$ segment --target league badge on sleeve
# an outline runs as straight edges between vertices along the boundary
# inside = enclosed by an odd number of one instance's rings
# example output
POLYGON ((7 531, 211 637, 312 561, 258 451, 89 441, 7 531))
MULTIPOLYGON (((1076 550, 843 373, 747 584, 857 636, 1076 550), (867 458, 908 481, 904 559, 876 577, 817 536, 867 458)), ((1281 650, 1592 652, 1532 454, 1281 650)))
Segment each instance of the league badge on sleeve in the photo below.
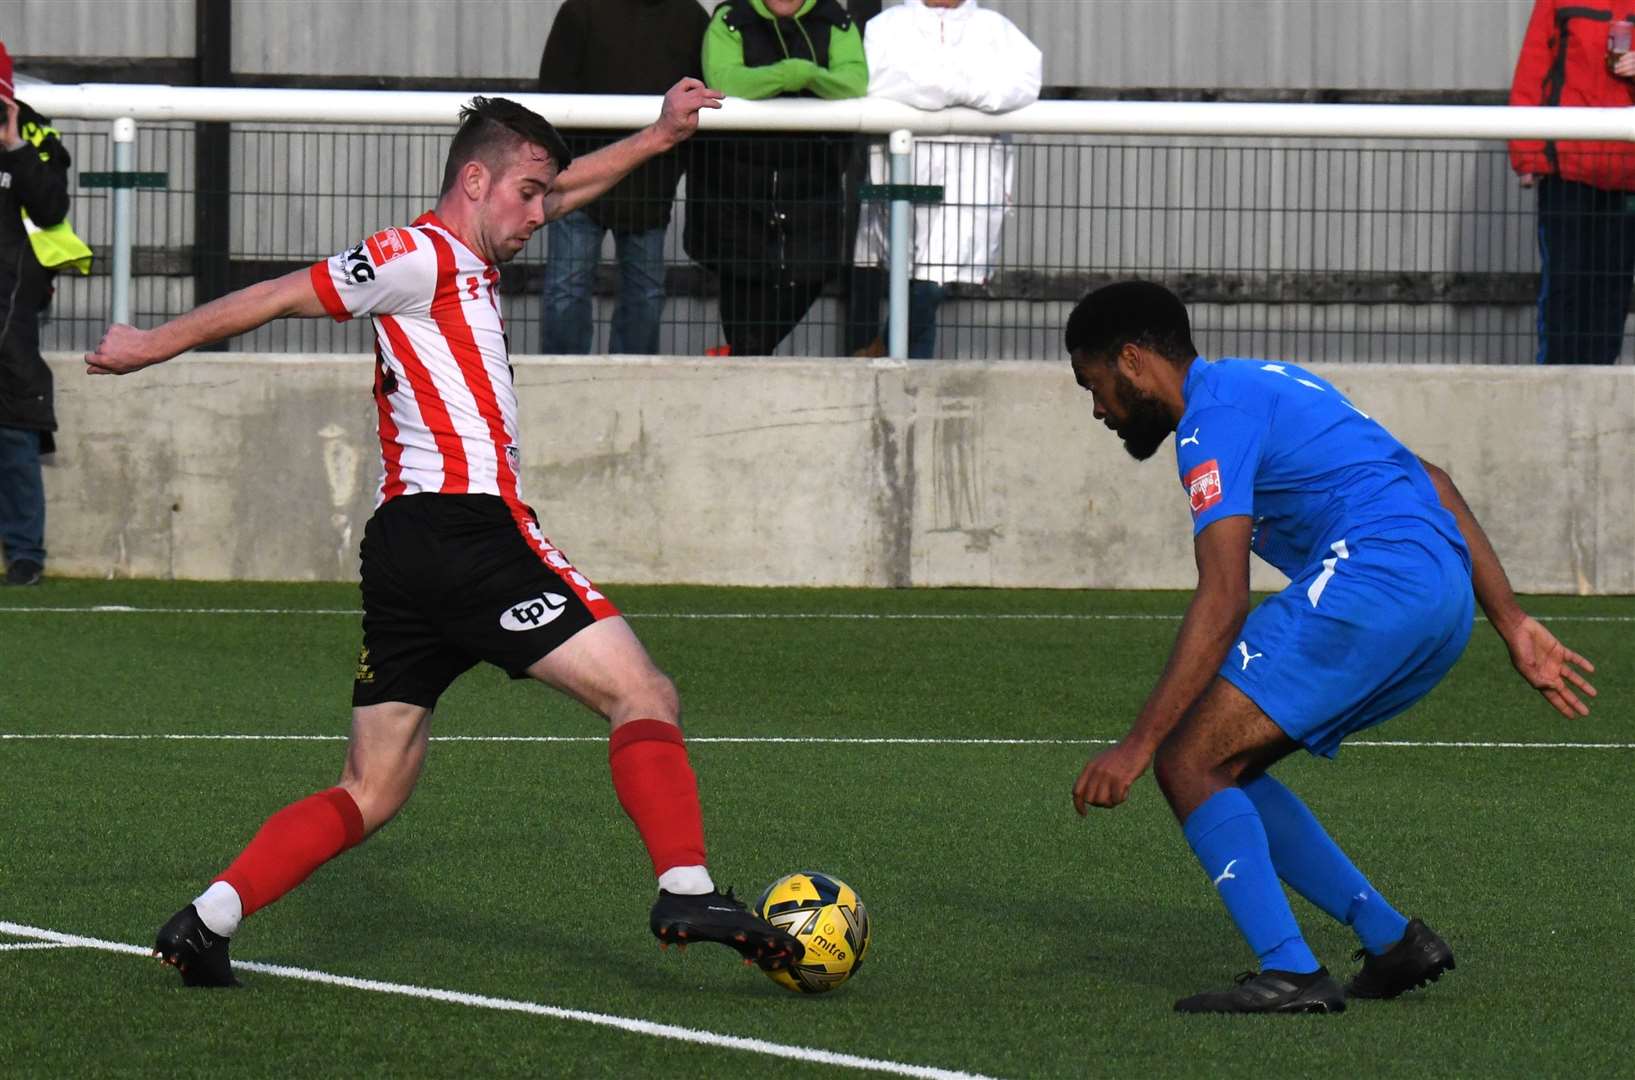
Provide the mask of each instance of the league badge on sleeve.
POLYGON ((1195 518, 1211 507, 1221 502, 1223 494, 1220 472, 1217 459, 1209 459, 1185 473, 1184 481, 1189 493, 1192 514, 1195 518))
POLYGON ((389 228, 373 235, 365 242, 375 267, 379 267, 402 255, 408 254, 417 248, 410 232, 396 228, 389 228))

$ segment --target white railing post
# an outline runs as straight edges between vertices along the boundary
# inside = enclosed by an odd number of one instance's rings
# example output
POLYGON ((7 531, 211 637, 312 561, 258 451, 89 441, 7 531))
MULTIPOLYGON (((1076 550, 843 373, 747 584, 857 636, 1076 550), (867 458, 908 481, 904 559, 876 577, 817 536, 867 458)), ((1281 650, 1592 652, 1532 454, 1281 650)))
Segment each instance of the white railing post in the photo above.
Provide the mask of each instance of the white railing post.
POLYGON ((133 171, 136 130, 135 121, 128 117, 119 117, 112 124, 113 154, 112 225, 111 292, 111 322, 129 324, 131 317, 132 242, 133 189, 129 184, 129 177, 124 175, 133 171))
POLYGON ((890 203, 890 216, 888 316, 888 355, 895 359, 907 359, 909 326, 908 307, 910 272, 914 255, 911 239, 912 206, 901 190, 913 182, 911 157, 913 148, 913 133, 906 129, 897 129, 889 135, 890 183, 898 189, 890 203))

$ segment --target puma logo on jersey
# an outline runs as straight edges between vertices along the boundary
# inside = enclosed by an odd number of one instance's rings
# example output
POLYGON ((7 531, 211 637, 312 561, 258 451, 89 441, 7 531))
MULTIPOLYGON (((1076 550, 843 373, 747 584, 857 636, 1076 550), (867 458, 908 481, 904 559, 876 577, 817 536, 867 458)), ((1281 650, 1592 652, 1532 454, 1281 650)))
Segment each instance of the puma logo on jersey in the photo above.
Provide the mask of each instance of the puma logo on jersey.
POLYGON ((507 608, 500 616, 500 626, 507 631, 522 632, 534 630, 549 624, 561 614, 567 603, 567 597, 552 593, 545 593, 537 597, 528 599, 507 608))
POLYGON ((1180 448, 1189 444, 1196 445, 1200 445, 1198 436, 1201 428, 1195 428, 1192 435, 1181 439, 1179 443, 1180 448))
POLYGON ((1240 640, 1237 644, 1237 648, 1242 656, 1242 664, 1240 670, 1246 670, 1251 660, 1258 658, 1262 658, 1264 654, 1260 652, 1250 653, 1246 642, 1240 640))

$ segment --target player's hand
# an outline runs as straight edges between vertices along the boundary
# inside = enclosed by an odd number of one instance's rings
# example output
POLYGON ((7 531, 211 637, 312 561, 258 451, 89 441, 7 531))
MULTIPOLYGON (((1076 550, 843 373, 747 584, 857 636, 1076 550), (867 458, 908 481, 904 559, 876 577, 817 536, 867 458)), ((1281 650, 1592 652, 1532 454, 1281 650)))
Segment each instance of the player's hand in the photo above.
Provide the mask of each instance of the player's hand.
POLYGON ((1564 646, 1547 628, 1530 616, 1524 616, 1503 634, 1514 668, 1561 714, 1570 719, 1589 715, 1589 706, 1574 692, 1574 688, 1587 697, 1595 698, 1597 691, 1573 665, 1593 675, 1595 666, 1585 658, 1564 646))
POLYGON ((660 117, 655 126, 671 147, 691 137, 697 131, 699 111, 704 108, 719 109, 725 95, 719 91, 711 89, 698 79, 687 77, 675 84, 665 95, 660 117))
POLYGON ((1152 755, 1139 747, 1120 742, 1092 758, 1081 773, 1073 789, 1074 806, 1080 816, 1086 816, 1088 806, 1107 808, 1115 807, 1126 800, 1130 787, 1150 766, 1152 755))
POLYGON ((1626 79, 1635 79, 1635 50, 1623 53, 1616 62, 1612 73, 1616 76, 1626 79))
POLYGON ((109 328, 94 352, 83 356, 88 375, 127 374, 169 358, 156 352, 151 346, 151 333, 123 324, 113 324, 109 328))
POLYGON ((1518 176, 1520 186, 1524 188, 1531 188, 1535 186, 1536 180, 1536 175, 1531 173, 1523 173, 1518 176))

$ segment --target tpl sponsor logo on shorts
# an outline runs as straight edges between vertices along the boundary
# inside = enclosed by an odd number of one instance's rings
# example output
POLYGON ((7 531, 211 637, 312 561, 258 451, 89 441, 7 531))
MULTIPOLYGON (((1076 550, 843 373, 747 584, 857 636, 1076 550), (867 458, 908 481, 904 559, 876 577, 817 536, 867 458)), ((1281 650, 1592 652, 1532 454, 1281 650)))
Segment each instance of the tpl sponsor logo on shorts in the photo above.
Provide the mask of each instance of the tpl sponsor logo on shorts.
POLYGON ((1189 494, 1192 513, 1195 517, 1222 501, 1223 495, 1220 471, 1216 458, 1202 463, 1186 473, 1184 479, 1189 494))
POLYGON ((552 622, 560 615, 568 601, 567 597, 552 593, 545 593, 510 606, 501 613, 499 621, 502 628, 509 631, 524 632, 538 629, 552 622))

